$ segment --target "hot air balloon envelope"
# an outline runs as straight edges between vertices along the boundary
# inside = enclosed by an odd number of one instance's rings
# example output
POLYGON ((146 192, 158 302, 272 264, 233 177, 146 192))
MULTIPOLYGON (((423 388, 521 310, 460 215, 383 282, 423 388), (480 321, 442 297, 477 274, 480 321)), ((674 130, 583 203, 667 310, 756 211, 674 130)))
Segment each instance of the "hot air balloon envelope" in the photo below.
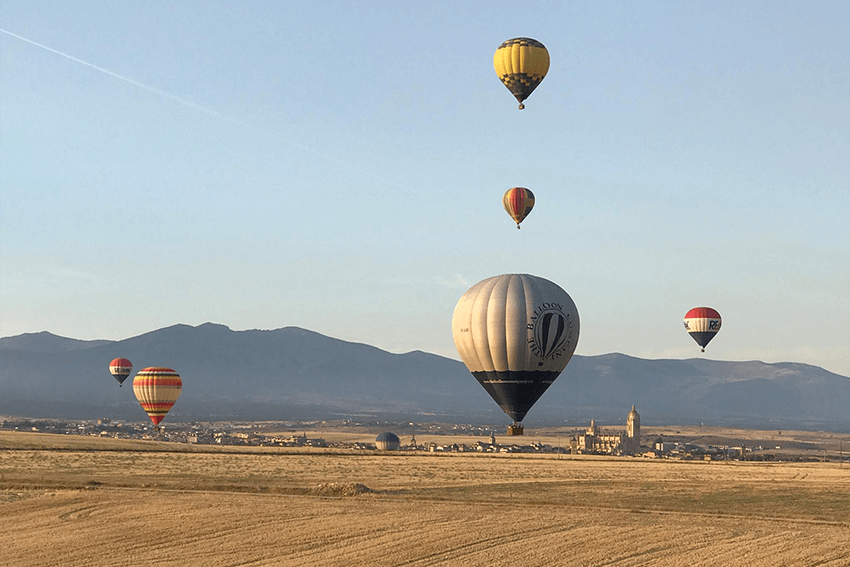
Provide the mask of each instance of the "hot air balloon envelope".
POLYGON ((535 198, 532 192, 525 188, 519 187, 515 187, 508 190, 503 197, 503 205, 506 211, 514 220, 517 224, 518 229, 520 224, 531 211, 534 206, 535 198))
POLYGON ((548 51, 542 43, 530 38, 521 37, 508 40, 501 44, 494 54, 494 67, 497 75, 502 82, 515 97, 519 103, 519 110, 524 108, 523 102, 537 87, 546 75, 548 71, 550 62, 548 51))
POLYGON ((473 286, 460 299, 455 309, 452 322, 452 331, 456 347, 461 358, 473 375, 503 410, 516 422, 520 422, 567 365, 576 348, 579 335, 579 315, 573 300, 561 287, 546 279, 526 274, 509 274, 486 279, 473 286))
POLYGON ((376 437, 376 449, 383 451, 397 451, 400 445, 400 440, 398 436, 391 432, 383 432, 376 437))
POLYGON ((114 358, 109 365, 109 370, 112 375, 118 382, 120 387, 123 383, 130 374, 132 370, 132 365, 131 361, 125 358, 114 358))
POLYGON ((158 425, 173 406, 181 394, 182 386, 182 381, 180 377, 173 369, 162 367, 148 367, 138 372, 134 379, 133 390, 139 402, 150 418, 154 425, 158 425))
POLYGON ((687 312, 684 319, 684 328, 701 347, 703 352, 706 346, 714 337, 720 329, 722 320, 719 313, 714 309, 707 307, 696 307, 687 312))

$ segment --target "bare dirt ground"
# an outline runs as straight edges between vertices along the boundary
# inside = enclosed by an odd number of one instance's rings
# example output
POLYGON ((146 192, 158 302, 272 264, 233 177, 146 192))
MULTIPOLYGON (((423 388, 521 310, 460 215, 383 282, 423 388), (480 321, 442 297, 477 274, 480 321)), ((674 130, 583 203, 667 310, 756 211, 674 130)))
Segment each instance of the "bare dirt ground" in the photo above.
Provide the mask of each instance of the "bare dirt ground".
POLYGON ((66 441, 45 435, 1 433, 0 438, 0 564, 14 566, 336 566, 517 565, 715 566, 850 566, 850 467, 832 463, 772 463, 688 462, 596 457, 567 458, 550 455, 407 454, 347 453, 317 450, 254 452, 227 451, 185 452, 185 445, 145 442, 66 441))

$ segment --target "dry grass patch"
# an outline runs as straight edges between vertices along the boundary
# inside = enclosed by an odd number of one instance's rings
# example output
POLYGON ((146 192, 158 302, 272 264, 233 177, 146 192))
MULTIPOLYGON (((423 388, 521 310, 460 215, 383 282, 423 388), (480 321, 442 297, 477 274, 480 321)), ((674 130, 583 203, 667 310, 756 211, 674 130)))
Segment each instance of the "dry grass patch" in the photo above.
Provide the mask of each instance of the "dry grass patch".
POLYGON ((543 565, 694 566, 813 565, 843 567, 850 561, 847 527, 769 520, 663 514, 526 504, 413 501, 380 497, 326 498, 224 493, 169 493, 160 491, 111 490, 39 492, 27 499, 0 503, 0 513, 8 520, 0 534, 0 546, 7 564, 23 567, 155 566, 178 565, 219 567, 243 565, 263 566, 426 566, 433 565, 514 567, 543 565))
POLYGON ((843 567, 850 563, 850 469, 827 463, 733 463, 656 461, 624 458, 558 458, 553 455, 406 454, 350 453, 315 450, 261 452, 231 448, 226 451, 166 451, 168 444, 103 445, 107 450, 97 450, 100 439, 61 443, 52 438, 41 448, 28 436, 25 444, 0 449, 0 549, 6 564, 23 567, 62 566, 192 565, 209 566, 333 566, 433 565, 486 566, 547 565, 695 566, 812 565, 843 567))

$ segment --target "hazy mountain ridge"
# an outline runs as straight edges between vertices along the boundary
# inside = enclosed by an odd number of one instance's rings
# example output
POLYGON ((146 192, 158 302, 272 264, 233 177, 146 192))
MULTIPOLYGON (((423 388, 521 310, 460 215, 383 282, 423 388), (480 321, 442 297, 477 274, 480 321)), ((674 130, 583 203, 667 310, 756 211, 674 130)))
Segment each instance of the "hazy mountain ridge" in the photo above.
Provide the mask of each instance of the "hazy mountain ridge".
POLYGON ((104 340, 83 340, 66 338, 45 331, 37 333, 27 333, 20 335, 0 339, 0 350, 5 349, 16 349, 37 352, 66 352, 85 349, 106 344, 114 343, 116 341, 104 340))
MULTIPOLYGON (((234 331, 223 325, 208 323, 199 326, 175 325, 119 341, 77 341, 42 332, 0 339, 0 413, 44 417, 99 417, 103 415, 139 420, 145 417, 132 395, 132 377, 121 390, 108 374, 107 365, 114 357, 125 356, 134 363, 134 373, 146 366, 164 365, 175 368, 184 379, 184 391, 168 419, 294 419, 325 418, 368 413, 408 418, 418 414, 434 414, 448 420, 508 423, 508 419, 458 361, 419 351, 396 355, 369 345, 339 340, 296 327, 267 330, 234 331)), ((524 420, 529 425, 583 422, 593 417, 604 422, 622 420, 635 403, 646 423, 717 423, 850 429, 850 380, 817 367, 799 363, 725 362, 697 358, 682 360, 645 360, 617 353, 590 357, 577 356, 524 420)))

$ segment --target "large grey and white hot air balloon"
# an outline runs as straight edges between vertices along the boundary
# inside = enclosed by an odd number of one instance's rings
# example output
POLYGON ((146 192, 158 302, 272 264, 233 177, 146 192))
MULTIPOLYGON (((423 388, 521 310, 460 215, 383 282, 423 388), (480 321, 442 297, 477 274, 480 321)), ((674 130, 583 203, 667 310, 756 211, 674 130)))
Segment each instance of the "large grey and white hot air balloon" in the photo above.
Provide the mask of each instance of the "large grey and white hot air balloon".
POLYGON ((452 322, 452 332, 459 355, 472 374, 498 404, 514 421, 508 432, 514 434, 522 434, 521 422, 531 408, 564 369, 575 351, 579 336, 579 315, 575 304, 567 292, 550 280, 527 274, 508 274, 485 279, 472 287, 461 297, 455 309, 452 322))

